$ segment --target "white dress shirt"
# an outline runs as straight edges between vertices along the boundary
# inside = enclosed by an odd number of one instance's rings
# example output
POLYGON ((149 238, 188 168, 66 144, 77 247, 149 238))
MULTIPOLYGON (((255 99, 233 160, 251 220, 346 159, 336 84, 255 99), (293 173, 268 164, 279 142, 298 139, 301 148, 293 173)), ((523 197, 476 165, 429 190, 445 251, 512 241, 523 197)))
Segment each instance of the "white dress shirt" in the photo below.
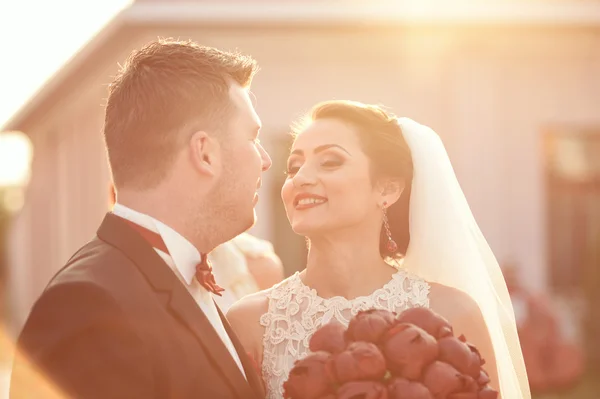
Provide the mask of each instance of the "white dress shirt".
POLYGON ((196 267, 200 262, 201 258, 200 253, 190 242, 170 227, 148 215, 138 212, 123 205, 116 203, 111 211, 116 215, 139 225, 160 235, 169 251, 170 255, 154 248, 158 254, 173 271, 177 277, 182 283, 206 316, 235 361, 243 375, 246 376, 238 354, 232 342, 225 329, 213 299, 212 293, 206 290, 196 279, 196 267))

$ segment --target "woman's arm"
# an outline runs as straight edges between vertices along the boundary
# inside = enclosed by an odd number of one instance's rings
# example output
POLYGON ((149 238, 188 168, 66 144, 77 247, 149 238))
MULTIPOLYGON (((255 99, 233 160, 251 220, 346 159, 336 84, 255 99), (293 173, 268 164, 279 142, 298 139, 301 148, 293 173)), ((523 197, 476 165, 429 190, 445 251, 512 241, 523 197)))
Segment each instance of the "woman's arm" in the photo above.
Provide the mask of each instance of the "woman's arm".
POLYGON ((464 335, 468 342, 476 346, 485 362, 484 369, 489 374, 491 387, 499 391, 499 385, 498 372, 491 338, 486 324, 482 314, 476 302, 468 295, 456 289, 437 284, 431 284, 430 299, 430 305, 431 309, 443 316, 452 324, 455 336, 464 335))
POLYGON ((267 312, 268 306, 268 299, 265 292, 263 291, 253 294, 245 297, 233 304, 227 313, 227 318, 232 328, 239 339, 245 350, 260 367, 262 362, 262 343, 264 332, 264 328, 260 323, 260 317, 267 312))

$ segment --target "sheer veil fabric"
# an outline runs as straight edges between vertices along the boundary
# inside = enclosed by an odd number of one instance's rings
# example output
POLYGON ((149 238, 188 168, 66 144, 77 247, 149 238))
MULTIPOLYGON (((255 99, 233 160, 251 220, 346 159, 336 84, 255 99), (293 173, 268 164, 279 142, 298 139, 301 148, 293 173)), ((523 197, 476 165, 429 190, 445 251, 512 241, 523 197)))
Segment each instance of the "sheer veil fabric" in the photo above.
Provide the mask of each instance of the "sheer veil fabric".
POLYGON ((525 366, 517 332, 514 314, 506 284, 497 261, 476 222, 454 172, 447 153, 439 136, 430 128, 407 118, 397 118, 404 137, 411 151, 414 173, 411 189, 409 222, 410 226, 410 241, 403 267, 428 281, 455 288, 469 295, 479 306, 491 336, 498 370, 501 394, 504 399, 531 399, 525 366))

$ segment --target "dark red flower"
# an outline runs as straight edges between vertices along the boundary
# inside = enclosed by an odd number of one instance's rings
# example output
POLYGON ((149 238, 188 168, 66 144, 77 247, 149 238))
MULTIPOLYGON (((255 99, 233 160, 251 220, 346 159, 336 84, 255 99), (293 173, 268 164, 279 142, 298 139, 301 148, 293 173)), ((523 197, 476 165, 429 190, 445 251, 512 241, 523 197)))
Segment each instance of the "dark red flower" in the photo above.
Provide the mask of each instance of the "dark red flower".
POLYGON ((425 371, 423 377, 423 383, 431 392, 435 398, 449 398, 450 394, 476 391, 477 386, 471 377, 463 375, 450 365, 440 361, 434 361, 425 371))
POLYGON ((479 387, 476 381, 470 377, 466 376, 466 381, 463 387, 463 391, 454 393, 448 395, 447 399, 478 399, 478 393, 479 387))
POLYGON ((424 385, 419 382, 409 380, 402 378, 394 378, 389 382, 388 387, 389 399, 434 399, 433 395, 430 392, 424 385))
POLYGON ((389 368, 395 376, 406 378, 410 380, 416 380, 420 378, 424 369, 437 358, 439 351, 438 345, 435 339, 424 330, 411 324, 398 324, 388 331, 384 337, 383 352, 389 368))
POLYGON ((490 383, 490 379, 486 371, 482 369, 480 369, 480 372, 477 382, 480 387, 483 387, 490 383))
POLYGON ((499 394, 498 392, 489 387, 486 387, 481 390, 478 393, 477 399, 497 399, 499 394))
POLYGON ((485 363, 485 359, 481 357, 481 355, 478 349, 472 344, 467 341, 465 336, 463 335, 461 335, 458 337, 460 341, 466 344, 469 348, 480 360, 480 364, 482 367, 485 363))
POLYGON ((438 340, 439 350, 439 360, 447 363, 451 365, 463 374, 468 375, 475 379, 479 378, 481 370, 481 358, 478 352, 472 350, 471 347, 461 340, 455 337, 446 337, 438 340))
POLYGON ((364 380, 382 380, 386 373, 386 364, 384 356, 376 345, 366 342, 355 342, 349 345, 347 349, 339 354, 334 356, 332 361, 333 371, 337 381, 341 383, 364 380))
POLYGON ((362 341, 371 342, 377 344, 383 335, 393 324, 395 320, 395 314, 386 310, 374 309, 365 311, 361 311, 350 321, 346 335, 347 340, 352 341, 362 341))
POLYGON ((452 327, 446 319, 429 309, 421 307, 406 309, 397 318, 399 322, 414 324, 427 332, 432 336, 437 339, 453 335, 453 331, 452 327))
POLYGON ((386 388, 382 383, 373 381, 355 381, 351 382, 348 382, 340 387, 337 392, 337 399, 388 399, 388 393, 386 388))
POLYGON ((451 394, 447 396, 447 399, 478 399, 478 395, 477 392, 460 392, 462 393, 457 393, 451 394))
POLYGON ((346 329, 341 323, 335 321, 327 324, 318 329, 311 338, 309 342, 309 348, 311 352, 323 351, 334 354, 342 352, 346 347, 345 335, 346 329))
POLYGON ((479 391, 481 387, 478 384, 476 380, 468 376, 464 387, 465 392, 475 392, 479 391))
POLYGON ((331 355, 325 352, 318 352, 309 355, 303 359, 296 361, 291 371, 287 381, 283 384, 284 392, 284 398, 291 399, 319 399, 328 395, 334 393, 334 381, 331 374, 330 364, 331 360, 331 355))

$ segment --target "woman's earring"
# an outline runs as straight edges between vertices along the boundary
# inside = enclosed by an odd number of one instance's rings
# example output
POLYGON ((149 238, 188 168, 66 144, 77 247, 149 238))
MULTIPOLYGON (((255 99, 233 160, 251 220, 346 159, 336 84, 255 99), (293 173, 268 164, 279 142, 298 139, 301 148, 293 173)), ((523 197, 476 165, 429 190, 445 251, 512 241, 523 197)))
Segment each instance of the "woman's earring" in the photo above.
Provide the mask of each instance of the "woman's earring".
POLYGON ((385 232, 388 240, 386 244, 386 248, 389 253, 392 254, 396 254, 398 249, 398 246, 396 242, 392 238, 388 220, 386 207, 388 202, 384 202, 382 208, 383 216, 383 220, 385 232))

